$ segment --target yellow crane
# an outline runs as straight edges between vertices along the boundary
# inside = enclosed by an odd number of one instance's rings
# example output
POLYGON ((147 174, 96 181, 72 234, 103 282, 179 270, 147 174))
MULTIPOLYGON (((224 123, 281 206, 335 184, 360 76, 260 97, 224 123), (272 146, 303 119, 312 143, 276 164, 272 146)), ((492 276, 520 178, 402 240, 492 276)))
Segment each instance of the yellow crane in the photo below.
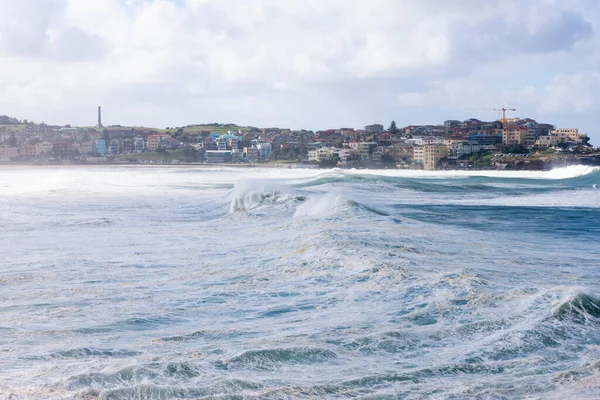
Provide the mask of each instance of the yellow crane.
POLYGON ((506 125, 507 120, 506 115, 506 111, 516 111, 516 109, 514 108, 506 108, 504 105, 502 108, 496 109, 466 109, 469 110, 473 110, 492 111, 502 111, 502 120, 503 125, 506 125))

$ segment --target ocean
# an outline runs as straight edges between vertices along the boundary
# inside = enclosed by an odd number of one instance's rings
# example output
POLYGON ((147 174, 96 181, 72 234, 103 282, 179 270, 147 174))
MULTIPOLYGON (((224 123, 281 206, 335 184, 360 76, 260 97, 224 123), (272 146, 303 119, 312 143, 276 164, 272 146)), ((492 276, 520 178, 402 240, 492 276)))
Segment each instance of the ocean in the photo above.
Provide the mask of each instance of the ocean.
POLYGON ((0 399, 570 399, 600 398, 600 188, 600 169, 581 165, 541 172, 476 171, 332 170, 256 168, 197 168, 183 167, 138 167, 0 168, 0 399))

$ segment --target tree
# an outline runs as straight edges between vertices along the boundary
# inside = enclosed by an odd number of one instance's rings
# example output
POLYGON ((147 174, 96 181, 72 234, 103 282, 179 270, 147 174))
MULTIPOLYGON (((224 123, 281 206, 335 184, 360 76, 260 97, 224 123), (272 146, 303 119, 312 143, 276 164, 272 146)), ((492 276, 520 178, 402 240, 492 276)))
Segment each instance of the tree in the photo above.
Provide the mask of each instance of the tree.
POLYGON ((8 140, 8 145, 12 147, 16 147, 17 145, 17 141, 16 137, 14 133, 11 133, 8 140))
POLYGON ((383 154, 381 158, 381 162, 383 163, 392 164, 396 162, 396 161, 391 155, 387 154, 383 154))
POLYGON ((393 120, 391 123, 389 129, 388 127, 388 131, 392 134, 396 134, 399 133, 399 130, 396 125, 396 122, 393 120))
POLYGON ((197 161, 198 159, 198 150, 197 150, 192 146, 186 146, 183 150, 183 154, 186 159, 186 161, 191 162, 197 161))
POLYGON ((87 132, 85 132, 82 139, 83 142, 87 142, 91 140, 89 133, 87 132))

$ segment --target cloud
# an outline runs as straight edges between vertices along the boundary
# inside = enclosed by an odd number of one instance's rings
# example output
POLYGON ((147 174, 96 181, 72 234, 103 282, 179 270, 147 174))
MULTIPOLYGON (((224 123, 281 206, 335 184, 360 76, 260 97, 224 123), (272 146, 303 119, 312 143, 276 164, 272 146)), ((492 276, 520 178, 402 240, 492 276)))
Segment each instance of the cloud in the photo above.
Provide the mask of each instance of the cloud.
MULTIPOLYGON (((542 108, 535 96, 540 93, 553 99, 577 83, 563 83, 560 78, 595 69, 598 56, 595 26, 600 20, 598 4, 585 0, 566 2, 547 0, 424 0, 327 0, 229 0, 0 0, 0 108, 19 117, 57 122, 85 123, 94 117, 94 105, 101 102, 106 109, 105 118, 121 124, 178 125, 211 120, 316 128, 339 125, 361 126, 380 118, 420 123, 410 117, 425 118, 428 123, 482 103, 516 102, 526 111, 549 114, 553 103, 546 99, 542 108), (528 95, 522 94, 525 87, 532 87, 528 95), (89 115, 80 114, 89 107, 89 115)), ((597 99, 592 96, 575 110, 595 110, 597 99)))
POLYGON ((545 87, 539 97, 542 101, 540 107, 540 111, 547 114, 553 113, 586 114, 584 113, 597 112, 600 108, 600 74, 595 72, 585 72, 568 75, 561 75, 554 78, 550 84, 545 87))

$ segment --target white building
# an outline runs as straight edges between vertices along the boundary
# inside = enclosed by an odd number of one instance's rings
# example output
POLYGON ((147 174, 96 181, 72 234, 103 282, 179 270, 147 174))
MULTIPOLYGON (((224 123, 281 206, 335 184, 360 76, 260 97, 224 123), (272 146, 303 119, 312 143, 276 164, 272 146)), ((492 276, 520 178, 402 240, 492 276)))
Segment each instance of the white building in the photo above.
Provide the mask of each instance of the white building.
POLYGON ((341 160, 340 153, 341 155, 340 149, 333 147, 324 147, 314 150, 310 150, 308 153, 308 157, 310 161, 316 161, 318 162, 322 160, 332 159, 335 157, 339 157, 341 160))
POLYGON ((464 156, 479 152, 482 148, 482 145, 476 143, 468 142, 462 142, 458 143, 453 143, 447 146, 448 148, 448 159, 458 159, 464 156))
POLYGON ((339 149, 339 157, 341 161, 348 161, 353 159, 359 155, 358 151, 356 149, 350 148, 341 148, 343 149, 339 149))
POLYGON ((134 152, 140 153, 144 151, 145 149, 145 144, 144 139, 140 137, 136 137, 133 145, 134 152))
POLYGON ((361 160, 369 160, 372 153, 375 149, 377 147, 377 143, 375 142, 352 142, 348 145, 357 151, 359 155, 361 160))
POLYGON ((49 153, 52 151, 53 147, 52 143, 51 143, 47 141, 43 141, 41 142, 40 142, 35 145, 35 149, 36 155, 40 155, 42 153, 49 153))
POLYGON ((224 140, 219 140, 216 142, 217 146, 217 150, 222 151, 228 150, 227 149, 227 142, 224 140))

